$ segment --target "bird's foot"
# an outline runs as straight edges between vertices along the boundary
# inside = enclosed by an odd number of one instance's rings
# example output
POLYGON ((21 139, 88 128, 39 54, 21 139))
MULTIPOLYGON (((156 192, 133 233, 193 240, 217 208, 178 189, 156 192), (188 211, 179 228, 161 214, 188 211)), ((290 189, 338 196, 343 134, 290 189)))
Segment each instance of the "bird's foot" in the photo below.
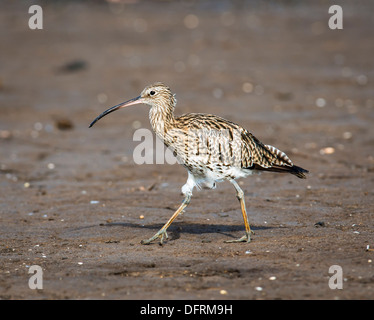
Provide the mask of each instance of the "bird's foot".
POLYGON ((223 241, 226 243, 232 243, 245 242, 249 243, 251 240, 251 239, 250 235, 255 233, 251 230, 249 232, 245 232, 247 233, 242 237, 238 239, 230 240, 223 241))
POLYGON ((166 229, 160 229, 154 236, 148 239, 144 240, 141 241, 141 244, 147 245, 158 238, 161 238, 159 244, 162 245, 164 240, 164 239, 168 239, 168 235, 167 234, 166 229))

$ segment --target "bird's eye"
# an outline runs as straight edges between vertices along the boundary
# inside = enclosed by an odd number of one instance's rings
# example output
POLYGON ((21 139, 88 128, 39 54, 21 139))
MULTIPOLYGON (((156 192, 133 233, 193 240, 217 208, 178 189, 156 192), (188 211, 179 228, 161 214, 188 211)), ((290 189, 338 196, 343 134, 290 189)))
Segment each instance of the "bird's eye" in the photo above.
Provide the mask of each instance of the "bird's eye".
POLYGON ((155 95, 156 92, 152 90, 151 92, 150 90, 150 94, 151 96, 155 95))

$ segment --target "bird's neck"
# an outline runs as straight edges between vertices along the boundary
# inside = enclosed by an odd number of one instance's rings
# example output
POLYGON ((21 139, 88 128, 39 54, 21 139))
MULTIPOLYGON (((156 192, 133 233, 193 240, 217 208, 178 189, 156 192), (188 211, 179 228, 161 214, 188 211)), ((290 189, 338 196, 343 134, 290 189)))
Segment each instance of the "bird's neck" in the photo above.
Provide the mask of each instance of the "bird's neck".
POLYGON ((174 126, 175 119, 174 116, 174 104, 167 104, 165 105, 153 105, 150 110, 149 115, 150 122, 153 129, 156 134, 163 140, 165 140, 165 136, 166 132, 174 126))

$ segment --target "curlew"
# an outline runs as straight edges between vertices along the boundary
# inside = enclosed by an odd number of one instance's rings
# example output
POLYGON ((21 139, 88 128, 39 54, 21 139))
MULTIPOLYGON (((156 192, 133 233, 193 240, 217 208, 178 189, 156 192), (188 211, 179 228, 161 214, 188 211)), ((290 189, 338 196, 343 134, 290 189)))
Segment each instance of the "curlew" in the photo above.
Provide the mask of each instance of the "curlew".
POLYGON ((211 114, 193 113, 185 114, 178 117, 173 116, 176 103, 176 99, 170 88, 162 83, 158 82, 146 87, 139 96, 110 108, 99 115, 88 127, 92 127, 98 120, 112 112, 131 105, 140 104, 150 105, 149 117, 151 125, 155 133, 174 154, 180 164, 184 166, 188 172, 187 182, 183 186, 181 190, 184 196, 183 202, 162 228, 151 238, 140 242, 147 245, 160 237, 160 244, 168 238, 167 229, 176 218, 189 204, 195 187, 212 189, 216 187, 216 183, 227 180, 234 186, 240 204, 245 226, 245 235, 238 239, 225 241, 226 242, 250 242, 252 233, 247 214, 243 191, 235 180, 246 177, 255 172, 267 171, 272 172, 289 173, 305 180, 308 171, 295 165, 285 153, 272 146, 264 144, 246 129, 237 124, 223 118, 211 114))

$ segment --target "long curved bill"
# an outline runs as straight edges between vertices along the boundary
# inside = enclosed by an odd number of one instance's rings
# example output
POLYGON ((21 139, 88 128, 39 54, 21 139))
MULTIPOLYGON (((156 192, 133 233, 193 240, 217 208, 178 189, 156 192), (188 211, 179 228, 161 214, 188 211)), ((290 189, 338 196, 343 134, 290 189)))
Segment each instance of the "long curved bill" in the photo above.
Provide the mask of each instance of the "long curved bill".
POLYGON ((139 96, 137 97, 132 99, 125 102, 119 104, 108 109, 95 118, 89 126, 90 129, 98 120, 99 120, 108 114, 112 112, 128 106, 136 104, 143 103, 141 96, 139 96))

